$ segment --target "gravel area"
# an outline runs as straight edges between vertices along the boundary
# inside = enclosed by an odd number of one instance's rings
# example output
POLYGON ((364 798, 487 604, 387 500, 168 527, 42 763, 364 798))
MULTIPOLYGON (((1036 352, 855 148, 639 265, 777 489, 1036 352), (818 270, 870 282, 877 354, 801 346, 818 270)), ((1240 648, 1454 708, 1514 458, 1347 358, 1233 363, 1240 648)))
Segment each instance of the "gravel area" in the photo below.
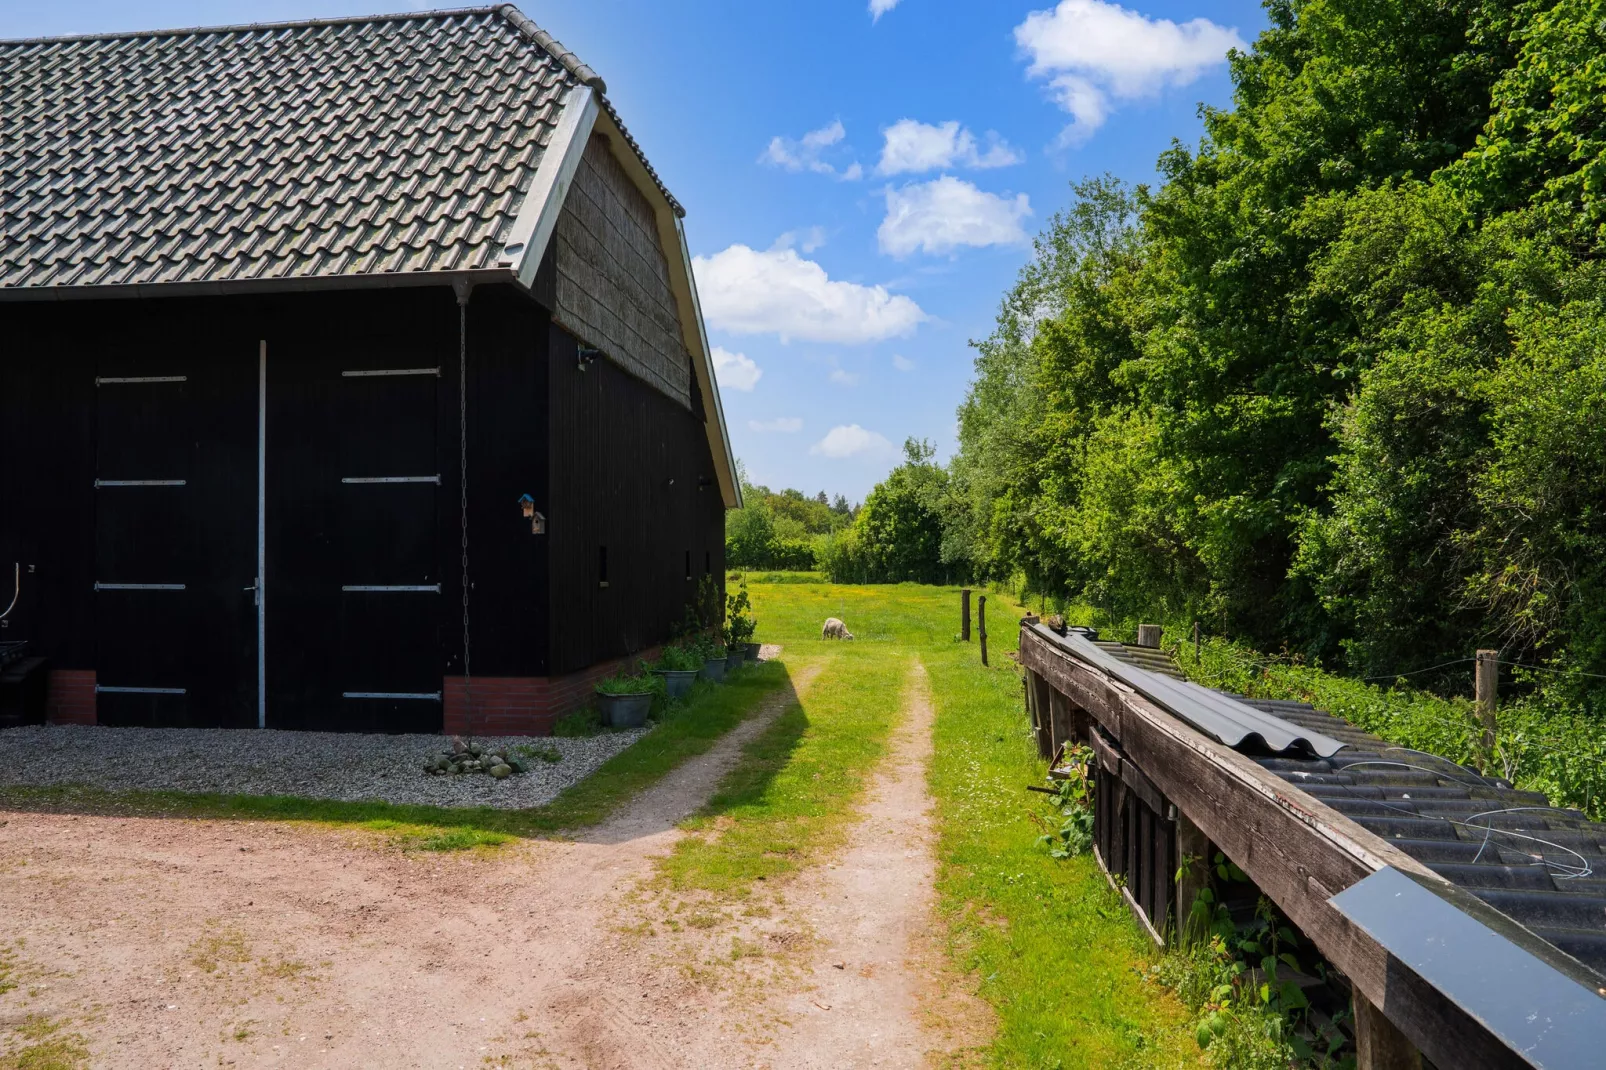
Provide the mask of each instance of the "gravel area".
POLYGON ((451 807, 486 806, 515 810, 543 805, 643 736, 645 728, 583 738, 495 737, 497 747, 525 744, 555 747, 562 757, 556 764, 534 758, 527 773, 497 780, 482 774, 432 776, 422 771, 425 759, 450 750, 450 737, 435 735, 388 735, 262 730, 120 728, 59 725, 0 730, 0 786, 80 785, 111 790, 168 790, 260 795, 288 795, 346 801, 371 801, 451 807))

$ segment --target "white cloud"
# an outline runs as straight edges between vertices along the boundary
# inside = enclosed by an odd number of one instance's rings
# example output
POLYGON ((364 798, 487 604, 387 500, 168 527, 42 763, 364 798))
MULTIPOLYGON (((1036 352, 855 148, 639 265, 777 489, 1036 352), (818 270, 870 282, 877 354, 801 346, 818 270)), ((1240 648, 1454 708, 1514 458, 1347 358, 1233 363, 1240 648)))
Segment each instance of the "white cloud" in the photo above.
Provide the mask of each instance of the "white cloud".
POLYGON ((1056 101, 1075 121, 1060 136, 1060 144, 1080 144, 1109 117, 1112 98, 1128 100, 1151 96, 1168 87, 1187 85, 1211 67, 1224 63, 1228 49, 1247 47, 1235 30, 1199 17, 1180 24, 1167 19, 1152 19, 1140 13, 1103 0, 1062 0, 1051 10, 1033 12, 1013 31, 1018 45, 1031 57, 1031 75, 1047 78, 1056 101))
POLYGON ((772 249, 783 249, 797 247, 805 254, 811 253, 825 245, 827 238, 823 228, 817 225, 802 230, 785 231, 773 244, 772 249))
POLYGON ((781 339, 844 344, 863 344, 912 334, 920 323, 930 318, 909 296, 891 294, 886 288, 831 279, 818 263, 801 257, 795 249, 772 249, 761 252, 737 243, 714 255, 693 259, 693 267, 706 321, 715 328, 741 334, 777 334, 781 339))
POLYGON ((1024 243, 1028 238, 1020 223, 1032 213, 1026 193, 1011 198, 988 193, 965 181, 946 175, 933 180, 886 191, 887 213, 877 232, 881 252, 900 258, 919 250, 932 254, 945 254, 963 246, 979 247, 992 245, 1024 243))
POLYGON ((901 0, 869 0, 868 10, 872 17, 873 23, 878 22, 880 17, 896 7, 901 0))
POLYGON ((902 119, 883 131, 884 141, 881 157, 876 169, 881 174, 917 173, 958 166, 989 168, 1008 166, 1023 162, 1024 156, 991 131, 986 134, 987 147, 985 153, 979 149, 976 137, 956 120, 932 125, 912 119, 902 119))
POLYGON ((756 432, 779 433, 795 433, 801 430, 803 423, 802 418, 788 417, 782 417, 767 421, 752 420, 748 422, 749 429, 756 432))
POLYGON ((892 362, 895 369, 901 372, 910 372, 916 367, 915 362, 908 358, 900 354, 894 354, 892 358, 892 362))
POLYGON ((763 374, 761 369, 748 357, 742 353, 733 353, 716 345, 711 352, 719 385, 732 389, 745 392, 752 391, 763 374))
POLYGON ((829 375, 829 380, 833 383, 841 385, 850 386, 856 385, 859 381, 860 377, 857 373, 848 372, 840 368, 833 368, 829 375))
POLYGON ((851 182, 862 177, 863 168, 855 161, 842 171, 825 159, 825 154, 845 139, 845 128, 839 119, 823 127, 809 132, 797 140, 778 135, 773 137, 758 161, 793 172, 808 171, 837 177, 851 182))
POLYGON ((856 424, 834 426, 822 439, 811 447, 810 453, 833 459, 845 459, 857 456, 874 457, 894 455, 895 451, 891 442, 879 433, 867 430, 856 424))

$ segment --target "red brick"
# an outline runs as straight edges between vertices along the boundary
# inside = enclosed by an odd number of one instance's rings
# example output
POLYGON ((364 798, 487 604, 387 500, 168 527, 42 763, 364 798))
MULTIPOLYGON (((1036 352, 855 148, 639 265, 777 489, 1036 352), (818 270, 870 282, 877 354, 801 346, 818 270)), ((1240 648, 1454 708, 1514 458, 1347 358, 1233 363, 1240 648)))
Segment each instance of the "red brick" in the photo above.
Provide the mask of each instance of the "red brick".
POLYGON ((444 682, 445 733, 461 735, 550 735, 558 719, 591 703, 595 684, 602 679, 633 666, 641 659, 652 660, 659 654, 656 649, 600 663, 563 677, 474 677, 471 685, 462 677, 447 677, 444 682))
POLYGON ((56 669, 50 671, 47 682, 47 720, 54 724, 72 724, 93 725, 97 724, 96 687, 96 670, 72 670, 56 669))

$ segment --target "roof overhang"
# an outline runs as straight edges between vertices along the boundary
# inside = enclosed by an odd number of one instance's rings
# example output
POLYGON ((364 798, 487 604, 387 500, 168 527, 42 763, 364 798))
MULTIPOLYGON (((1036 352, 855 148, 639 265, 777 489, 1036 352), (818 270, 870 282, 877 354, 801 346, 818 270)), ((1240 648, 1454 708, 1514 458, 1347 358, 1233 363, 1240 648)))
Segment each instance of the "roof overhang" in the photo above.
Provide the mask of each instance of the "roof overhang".
POLYGON ((653 207, 658 236, 666 261, 684 343, 704 402, 705 429, 723 502, 728 509, 742 507, 741 489, 697 292, 680 212, 651 172, 612 112, 592 89, 582 86, 571 91, 505 247, 502 263, 525 289, 532 287, 585 149, 593 133, 604 135, 616 160, 653 207))

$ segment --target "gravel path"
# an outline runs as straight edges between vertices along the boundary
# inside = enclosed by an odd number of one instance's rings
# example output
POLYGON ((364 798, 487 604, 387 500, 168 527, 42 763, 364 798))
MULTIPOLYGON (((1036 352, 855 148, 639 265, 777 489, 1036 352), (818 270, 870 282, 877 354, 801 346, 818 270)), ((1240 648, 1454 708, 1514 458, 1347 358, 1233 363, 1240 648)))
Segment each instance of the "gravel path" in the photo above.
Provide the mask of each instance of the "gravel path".
POLYGON ((583 738, 496 737, 496 746, 554 746, 562 756, 555 764, 535 758, 528 773, 498 781, 485 775, 432 776, 423 772, 423 760, 450 749, 450 738, 439 735, 392 735, 263 730, 119 728, 58 725, 0 730, 0 786, 80 785, 111 790, 167 790, 259 795, 289 795, 345 801, 381 800, 392 803, 518 809, 543 805, 646 734, 644 728, 583 738))

